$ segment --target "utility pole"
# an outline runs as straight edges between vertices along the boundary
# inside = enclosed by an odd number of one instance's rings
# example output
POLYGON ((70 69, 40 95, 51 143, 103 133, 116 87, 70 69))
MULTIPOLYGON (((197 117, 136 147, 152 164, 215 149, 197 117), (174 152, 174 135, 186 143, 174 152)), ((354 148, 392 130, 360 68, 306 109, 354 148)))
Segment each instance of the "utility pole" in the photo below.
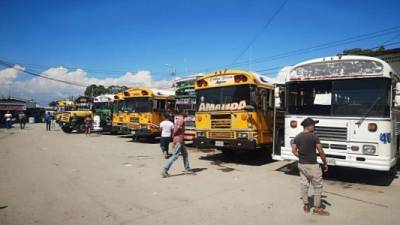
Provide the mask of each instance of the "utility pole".
POLYGON ((168 64, 163 64, 166 66, 170 68, 172 68, 172 87, 175 88, 176 74, 176 67, 174 65, 168 64))

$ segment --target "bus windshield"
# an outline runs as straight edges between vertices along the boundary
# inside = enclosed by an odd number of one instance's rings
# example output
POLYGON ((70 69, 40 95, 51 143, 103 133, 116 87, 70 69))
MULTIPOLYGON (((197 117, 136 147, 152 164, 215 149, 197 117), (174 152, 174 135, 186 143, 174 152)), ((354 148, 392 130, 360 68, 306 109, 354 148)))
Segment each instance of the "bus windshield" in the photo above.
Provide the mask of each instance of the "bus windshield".
POLYGON ((306 115, 337 116, 341 116, 360 117, 364 116, 375 117, 389 117, 390 111, 390 103, 389 99, 390 87, 390 80, 383 78, 375 78, 371 79, 336 80, 313 81, 293 82, 287 84, 287 109, 289 114, 306 115))
POLYGON ((115 101, 113 104, 113 111, 114 113, 119 112, 120 112, 124 109, 125 101, 115 101))
POLYGON ((242 85, 238 86, 233 86, 213 88, 201 90, 198 90, 196 94, 197 111, 224 111, 239 110, 243 109, 247 105, 251 105, 255 106, 253 99, 250 97, 253 90, 252 86, 248 85, 242 85))
POLYGON ((179 97, 194 96, 195 96, 195 91, 193 87, 186 87, 184 88, 180 88, 176 90, 176 96, 179 97))
POLYGON ((129 98, 125 100, 124 110, 122 111, 135 112, 151 112, 152 110, 152 102, 150 98, 144 97, 139 97, 137 98, 129 98))
POLYGON ((94 109, 109 109, 111 108, 111 104, 113 103, 110 102, 98 102, 94 103, 94 109))

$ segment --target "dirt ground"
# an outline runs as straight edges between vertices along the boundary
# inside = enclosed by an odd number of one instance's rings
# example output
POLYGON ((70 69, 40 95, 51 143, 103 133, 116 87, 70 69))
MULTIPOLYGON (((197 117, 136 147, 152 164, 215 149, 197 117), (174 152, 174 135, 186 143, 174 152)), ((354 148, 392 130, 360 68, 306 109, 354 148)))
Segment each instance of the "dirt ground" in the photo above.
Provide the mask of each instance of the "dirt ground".
POLYGON ((182 175, 183 166, 181 158, 174 164, 170 172, 174 176, 164 179, 159 176, 164 161, 158 144, 136 143, 127 137, 95 134, 89 137, 82 134, 65 134, 58 128, 54 131, 46 132, 44 124, 28 124, 25 130, 14 128, 10 130, 0 129, 0 223, 6 225, 23 225, 36 224, 47 225, 86 224, 90 225, 115 224, 136 224, 140 225, 161 224, 181 225, 214 224, 218 225, 229 224, 325 224, 379 225, 400 223, 400 182, 396 175, 393 180, 386 181, 381 173, 361 170, 338 168, 331 168, 324 182, 323 203, 332 215, 328 217, 320 217, 303 213, 299 195, 299 178, 295 162, 276 162, 271 160, 262 152, 256 152, 229 159, 217 151, 200 151, 191 147, 189 153, 191 167, 196 171, 196 175, 182 175))

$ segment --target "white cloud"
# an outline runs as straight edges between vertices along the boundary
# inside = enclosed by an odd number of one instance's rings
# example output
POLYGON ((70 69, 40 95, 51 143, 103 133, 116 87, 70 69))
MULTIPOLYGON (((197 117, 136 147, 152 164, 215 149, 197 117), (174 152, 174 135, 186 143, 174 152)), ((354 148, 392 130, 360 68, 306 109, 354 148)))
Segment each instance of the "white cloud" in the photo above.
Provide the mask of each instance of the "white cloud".
POLYGON ((8 68, 1 70, 0 71, 0 88, 6 87, 6 86, 11 84, 17 77, 18 73, 20 73, 20 70, 24 70, 25 69, 17 65, 13 67, 15 68, 8 68))
MULTIPOLYGON (((15 69, 8 68, 6 69, 0 70, 0 95, 6 96, 10 95, 19 97, 32 98, 41 103, 46 104, 51 101, 64 98, 70 96, 78 96, 83 94, 85 87, 74 86, 63 83, 37 77, 33 77, 26 80, 16 79, 22 73, 15 69)), ((154 80, 150 71, 139 71, 135 73, 128 72, 119 77, 98 78, 90 76, 83 69, 72 70, 62 67, 52 67, 41 73, 41 75, 70 82, 78 83, 88 85, 92 84, 108 86, 113 85, 124 85, 129 87, 140 86, 162 89, 166 89, 170 88, 172 84, 172 80, 154 80)))

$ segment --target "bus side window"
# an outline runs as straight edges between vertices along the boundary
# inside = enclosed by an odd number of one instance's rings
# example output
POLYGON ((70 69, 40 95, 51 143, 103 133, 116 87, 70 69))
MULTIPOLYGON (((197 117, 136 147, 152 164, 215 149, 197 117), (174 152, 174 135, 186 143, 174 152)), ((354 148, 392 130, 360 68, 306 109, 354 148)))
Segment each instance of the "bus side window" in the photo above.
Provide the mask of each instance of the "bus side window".
POLYGON ((153 111, 157 111, 158 100, 153 100, 153 106, 152 107, 153 111))
POLYGON ((274 96, 273 93, 273 89, 270 89, 268 92, 268 96, 269 94, 268 99, 268 107, 272 107, 274 106, 273 102, 274 104, 274 98, 273 100, 274 96))
POLYGON ((161 112, 165 111, 166 107, 166 100, 157 100, 157 111, 161 112))
POLYGON ((270 95, 268 90, 263 89, 260 94, 261 94, 261 107, 263 111, 267 111, 268 110, 269 102, 269 97, 270 95))
POLYGON ((167 102, 167 106, 166 110, 169 111, 173 111, 175 108, 175 104, 173 100, 168 100, 167 102))

